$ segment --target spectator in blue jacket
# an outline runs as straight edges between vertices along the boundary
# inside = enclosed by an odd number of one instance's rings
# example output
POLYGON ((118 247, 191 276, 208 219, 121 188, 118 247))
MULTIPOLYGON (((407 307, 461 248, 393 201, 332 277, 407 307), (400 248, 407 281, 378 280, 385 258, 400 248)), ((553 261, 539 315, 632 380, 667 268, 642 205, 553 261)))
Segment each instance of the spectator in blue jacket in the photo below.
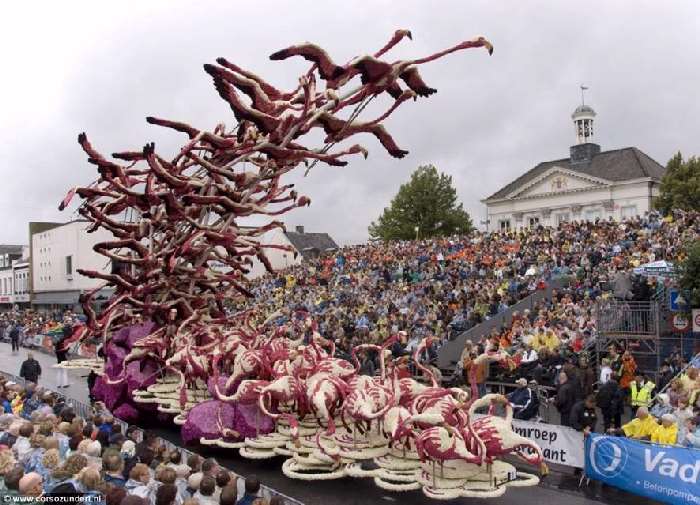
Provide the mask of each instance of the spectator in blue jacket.
POLYGON ((528 386, 528 381, 524 378, 520 378, 516 382, 517 389, 514 391, 507 395, 507 397, 513 408, 514 412, 514 419, 528 420, 536 416, 539 409, 539 403, 536 392, 532 388, 528 386))

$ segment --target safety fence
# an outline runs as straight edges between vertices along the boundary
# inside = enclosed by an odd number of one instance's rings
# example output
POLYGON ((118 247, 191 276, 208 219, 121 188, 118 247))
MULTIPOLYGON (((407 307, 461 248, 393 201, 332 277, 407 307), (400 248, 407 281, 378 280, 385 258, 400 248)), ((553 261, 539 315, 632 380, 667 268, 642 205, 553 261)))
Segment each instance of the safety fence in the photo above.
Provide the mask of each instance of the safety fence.
MULTIPOLYGON (((65 399, 66 405, 74 409, 76 415, 85 419, 92 417, 96 412, 95 408, 91 405, 86 403, 66 396, 59 392, 54 393, 65 399)), ((261 491, 262 497, 269 501, 271 497, 278 496, 283 499, 286 505, 304 505, 302 502, 265 485, 261 485, 261 491)), ((168 440, 158 436, 159 443, 169 451, 180 451, 184 462, 188 457, 198 453, 179 446, 168 440)), ((0 370, 0 376, 4 377, 8 380, 24 386, 27 382, 23 378, 0 370)), ((130 426, 129 423, 115 417, 114 422, 121 427, 122 433, 126 433, 130 426)), ((144 431, 141 427, 135 426, 136 437, 139 441, 143 439, 144 431)), ((233 472, 239 479, 243 477, 233 472)))

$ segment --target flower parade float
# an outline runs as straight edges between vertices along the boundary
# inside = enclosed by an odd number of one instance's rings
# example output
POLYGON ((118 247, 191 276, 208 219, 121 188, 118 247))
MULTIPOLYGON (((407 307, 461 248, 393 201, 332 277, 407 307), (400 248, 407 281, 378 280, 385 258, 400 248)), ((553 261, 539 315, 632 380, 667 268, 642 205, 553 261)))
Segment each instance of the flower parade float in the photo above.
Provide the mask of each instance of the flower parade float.
MULTIPOLYGON (((252 297, 246 277, 255 258, 273 272, 266 251, 276 248, 295 253, 289 246, 261 243, 263 234, 285 225, 278 218, 295 208, 309 205, 311 200, 285 181, 285 174, 304 166, 307 172, 317 164, 344 167, 349 156, 369 154, 361 144, 336 145, 360 133, 370 133, 394 159, 407 155, 381 123, 406 102, 428 97, 437 91, 425 83, 419 69, 429 62, 467 49, 484 48, 491 54, 493 46, 481 36, 423 58, 394 61, 384 59, 391 48, 412 34, 398 29, 383 48, 340 65, 324 49, 307 42, 272 53, 271 60, 303 58, 312 64, 292 91, 282 90, 222 57, 203 67, 236 120, 233 128, 219 123, 212 130, 150 116, 146 122, 182 134, 186 140, 174 157, 165 158, 151 142, 140 148, 103 155, 82 132, 77 140, 100 176, 92 184, 71 189, 58 208, 65 209, 76 195, 82 200, 77 212, 90 223, 88 230, 107 229, 115 238, 95 245, 94 250, 111 261, 110 271, 77 271, 101 283, 81 298, 87 321, 65 343, 72 346, 88 341, 101 345, 105 361, 92 393, 117 416, 130 422, 157 413, 181 426, 182 440, 230 448, 251 459, 286 458, 281 469, 287 477, 312 481, 347 477, 370 478, 383 489, 398 491, 420 489, 429 497, 439 499, 500 496, 508 486, 537 484, 538 477, 518 471, 501 459, 509 454, 535 466, 543 466, 541 449, 511 430, 512 410, 504 397, 441 387, 420 358, 435 339, 423 339, 411 358, 430 383, 400 377, 389 349, 392 338, 380 345, 357 345, 352 351, 352 362, 336 357, 334 342, 323 339, 311 314, 299 312, 282 326, 263 308, 232 313, 224 303, 235 297, 252 297), (359 374, 359 353, 378 355, 382 371, 375 378, 359 374), (390 102, 383 114, 364 122, 358 119, 369 102, 379 97, 390 102), (108 286, 115 292, 98 313, 93 304, 96 293, 108 286), (321 131, 325 136, 323 146, 308 146, 308 138, 321 131), (249 217, 267 218, 266 225, 242 226, 249 217), (494 414, 496 405, 505 406, 505 417, 494 414), (482 406, 490 413, 476 416, 482 406)), ((491 361, 505 361, 499 354, 476 358, 491 361)))

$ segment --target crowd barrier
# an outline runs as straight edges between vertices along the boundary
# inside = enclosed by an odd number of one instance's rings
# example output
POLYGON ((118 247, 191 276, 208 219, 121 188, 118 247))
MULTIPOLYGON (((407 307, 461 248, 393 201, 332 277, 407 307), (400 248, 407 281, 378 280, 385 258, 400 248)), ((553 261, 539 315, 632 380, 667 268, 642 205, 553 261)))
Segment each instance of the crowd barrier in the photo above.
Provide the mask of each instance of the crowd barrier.
POLYGON ((657 501, 674 505, 700 505, 700 450, 696 449, 647 443, 618 437, 593 434, 585 440, 585 476, 604 483, 657 501))
MULTIPOLYGON (((65 398, 67 405, 73 408, 79 417, 87 418, 92 416, 95 411, 91 405, 72 398, 67 397, 58 391, 56 394, 65 398)), ((265 485, 261 485, 261 493, 264 498, 268 500, 274 496, 278 496, 283 499, 286 505, 304 505, 302 502, 265 485)), ((165 447, 170 451, 180 451, 185 462, 189 456, 197 453, 181 447, 168 440, 159 437, 159 443, 165 447)), ((23 378, 0 370, 0 375, 4 377, 8 380, 24 386, 26 382, 23 378)), ((127 423, 115 417, 114 422, 121 427, 123 433, 125 434, 130 425, 127 423)), ((136 431, 138 440, 143 439, 144 431, 140 427, 136 426, 136 431)), ((236 474, 239 477, 243 477, 236 474)))

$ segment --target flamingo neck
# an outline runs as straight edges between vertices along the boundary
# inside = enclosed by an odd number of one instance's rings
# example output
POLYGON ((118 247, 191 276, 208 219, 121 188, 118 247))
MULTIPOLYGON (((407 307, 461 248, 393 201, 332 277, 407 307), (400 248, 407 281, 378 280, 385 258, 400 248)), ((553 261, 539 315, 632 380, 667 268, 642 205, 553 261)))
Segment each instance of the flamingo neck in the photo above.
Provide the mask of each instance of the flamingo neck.
POLYGON ((432 387, 438 387, 437 380, 433 371, 428 368, 422 364, 420 360, 420 356, 422 352, 426 350, 427 346, 423 344, 418 346, 414 352, 413 358, 416 366, 419 369, 430 379, 432 387))
POLYGON ((355 373, 358 374, 360 370, 361 366, 359 359, 357 356, 356 352, 356 348, 357 347, 353 346, 351 352, 351 357, 354 363, 355 369, 355 373))

